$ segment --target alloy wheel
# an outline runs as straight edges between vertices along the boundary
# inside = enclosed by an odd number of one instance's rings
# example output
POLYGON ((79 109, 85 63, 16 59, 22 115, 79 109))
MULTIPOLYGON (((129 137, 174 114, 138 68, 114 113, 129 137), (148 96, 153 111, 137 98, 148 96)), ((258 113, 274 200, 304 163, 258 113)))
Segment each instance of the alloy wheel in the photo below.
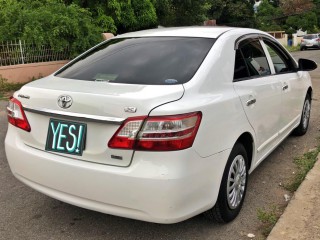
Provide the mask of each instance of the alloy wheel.
POLYGON ((302 115, 303 113, 302 119, 302 123, 303 129, 306 129, 308 125, 310 116, 311 105, 309 100, 306 100, 304 104, 303 112, 302 115))
POLYGON ((228 205, 230 209, 236 209, 239 205, 244 195, 246 184, 246 165, 244 157, 241 155, 237 155, 234 159, 230 167, 228 175, 227 186, 227 197, 228 205))

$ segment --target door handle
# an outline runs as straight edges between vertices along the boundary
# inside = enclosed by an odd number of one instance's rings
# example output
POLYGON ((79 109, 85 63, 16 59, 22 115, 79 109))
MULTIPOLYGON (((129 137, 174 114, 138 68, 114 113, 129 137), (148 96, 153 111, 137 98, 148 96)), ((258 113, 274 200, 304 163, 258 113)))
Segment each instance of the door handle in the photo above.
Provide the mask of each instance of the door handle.
POLYGON ((287 84, 285 84, 282 88, 283 91, 287 90, 289 88, 287 84))
POLYGON ((256 103, 256 99, 251 99, 247 101, 246 104, 248 106, 252 105, 252 104, 256 103))

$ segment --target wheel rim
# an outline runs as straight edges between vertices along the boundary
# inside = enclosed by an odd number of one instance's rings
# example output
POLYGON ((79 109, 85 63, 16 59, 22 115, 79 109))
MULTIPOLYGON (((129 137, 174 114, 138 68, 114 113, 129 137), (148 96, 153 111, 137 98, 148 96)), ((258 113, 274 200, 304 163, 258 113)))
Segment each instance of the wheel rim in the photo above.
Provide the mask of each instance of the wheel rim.
POLYGON ((302 123, 303 129, 306 129, 308 125, 310 116, 310 112, 311 108, 310 101, 308 100, 306 100, 304 104, 302 119, 302 123))
POLYGON ((228 204, 230 208, 230 209, 234 209, 238 207, 240 204, 243 198, 245 190, 246 184, 246 165, 244 157, 241 155, 237 155, 234 159, 230 167, 228 175, 227 190, 227 194, 228 204))

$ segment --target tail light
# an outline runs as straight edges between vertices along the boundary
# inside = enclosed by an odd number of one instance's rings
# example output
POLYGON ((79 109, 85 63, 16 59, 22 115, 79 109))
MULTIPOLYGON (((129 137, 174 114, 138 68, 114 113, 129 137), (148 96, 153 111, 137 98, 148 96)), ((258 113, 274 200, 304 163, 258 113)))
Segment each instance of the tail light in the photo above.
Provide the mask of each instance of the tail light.
POLYGON ((142 117, 140 117, 128 118, 120 127, 111 139, 108 144, 108 147, 112 148, 129 149, 134 149, 134 146, 137 134, 141 127, 144 120, 145 120, 146 116, 142 117))
POLYGON ((11 97, 8 104, 7 109, 8 122, 13 125, 26 131, 30 132, 31 130, 31 128, 24 112, 22 106, 21 102, 16 99, 12 97, 11 97))
POLYGON ((116 148, 137 150, 156 151, 172 151, 185 149, 191 147, 195 139, 201 120, 202 116, 201 112, 169 116, 159 116, 128 118, 117 131, 107 145, 111 148, 116 148))
POLYGON ((315 41, 320 42, 320 38, 319 38, 315 41))
POLYGON ((301 39, 301 42, 304 42, 304 39, 301 39))

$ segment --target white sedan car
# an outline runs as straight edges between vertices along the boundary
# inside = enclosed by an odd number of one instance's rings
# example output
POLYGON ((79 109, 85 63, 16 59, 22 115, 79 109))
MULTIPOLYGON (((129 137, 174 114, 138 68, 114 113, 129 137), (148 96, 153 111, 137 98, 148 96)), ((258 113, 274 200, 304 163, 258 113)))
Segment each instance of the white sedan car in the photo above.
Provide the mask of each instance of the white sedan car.
POLYGON ((149 30, 120 35, 102 43, 82 54, 52 75, 25 85, 10 100, 7 108, 9 125, 5 143, 7 158, 14 176, 27 185, 49 196, 77 206, 113 215, 159 223, 175 223, 205 212, 208 217, 220 222, 229 222, 237 216, 243 204, 247 188, 248 175, 292 132, 300 136, 307 132, 311 108, 312 90, 310 76, 306 71, 316 69, 316 63, 302 58, 297 63, 283 47, 271 36, 259 30, 221 27, 192 27, 149 30))

